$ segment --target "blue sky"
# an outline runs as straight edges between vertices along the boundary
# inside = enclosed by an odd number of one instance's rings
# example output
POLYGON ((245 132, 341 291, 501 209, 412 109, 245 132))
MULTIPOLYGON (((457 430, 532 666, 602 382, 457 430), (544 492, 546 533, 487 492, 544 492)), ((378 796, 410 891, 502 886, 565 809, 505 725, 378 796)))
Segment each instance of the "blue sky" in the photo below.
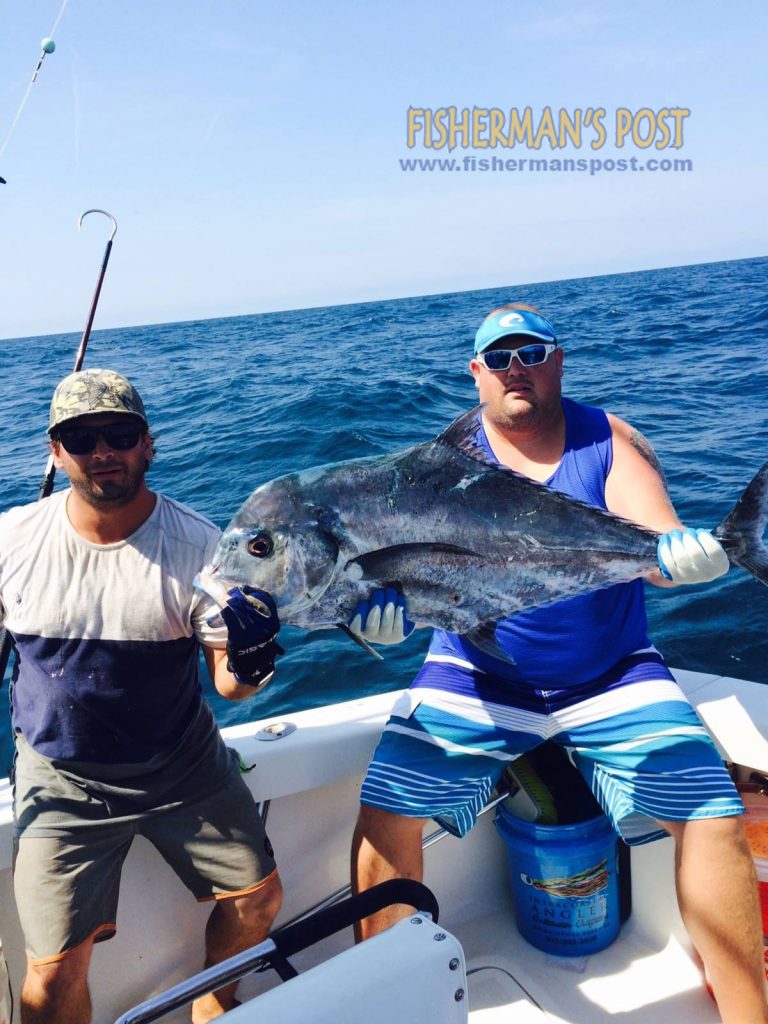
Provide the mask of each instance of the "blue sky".
MULTIPOLYGON (((2 253, 0 338, 81 330, 109 229, 103 218, 89 218, 78 233, 76 219, 88 207, 105 207, 120 226, 95 325, 101 327, 183 320, 505 285, 768 254, 767 5, 755 0, 724 6, 708 0, 622 4, 482 0, 472 3, 391 0, 387 5, 229 0, 67 0, 54 41, 0 162, 0 235, 2 253), (507 110, 605 107, 609 129, 616 109, 690 108, 680 150, 580 149, 440 152, 405 146, 407 109, 451 106, 507 110), (690 173, 402 171, 401 158, 451 157, 685 158, 693 162, 690 173)), ((3 0, 0 4, 0 140, 2 146, 63 0, 3 0)))

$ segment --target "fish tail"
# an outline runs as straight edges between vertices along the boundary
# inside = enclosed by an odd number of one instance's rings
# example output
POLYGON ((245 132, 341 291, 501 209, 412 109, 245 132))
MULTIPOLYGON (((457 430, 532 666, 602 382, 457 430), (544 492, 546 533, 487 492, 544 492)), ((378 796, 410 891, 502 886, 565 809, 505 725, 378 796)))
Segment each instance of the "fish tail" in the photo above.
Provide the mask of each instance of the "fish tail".
POLYGON ((768 548, 763 541, 768 515, 768 462, 758 472, 740 497, 732 510, 714 532, 728 555, 731 562, 739 566, 764 584, 768 586, 768 548))

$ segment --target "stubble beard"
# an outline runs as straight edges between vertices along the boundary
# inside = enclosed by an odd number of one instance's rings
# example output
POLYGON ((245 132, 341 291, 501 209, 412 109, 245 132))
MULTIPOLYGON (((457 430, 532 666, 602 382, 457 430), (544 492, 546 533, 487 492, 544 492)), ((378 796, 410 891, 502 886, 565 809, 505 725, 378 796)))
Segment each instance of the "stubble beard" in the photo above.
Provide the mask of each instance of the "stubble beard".
POLYGON ((85 474, 75 479, 70 480, 71 486, 87 504, 96 509, 119 508, 129 504, 141 490, 149 464, 147 460, 144 465, 135 469, 125 468, 125 476, 122 482, 111 480, 107 480, 101 483, 97 483, 85 474))
POLYGON ((492 409, 488 410, 489 419, 500 429, 515 432, 521 431, 528 432, 535 429, 549 419, 548 411, 536 402, 518 399, 509 402, 506 394, 499 403, 492 409))

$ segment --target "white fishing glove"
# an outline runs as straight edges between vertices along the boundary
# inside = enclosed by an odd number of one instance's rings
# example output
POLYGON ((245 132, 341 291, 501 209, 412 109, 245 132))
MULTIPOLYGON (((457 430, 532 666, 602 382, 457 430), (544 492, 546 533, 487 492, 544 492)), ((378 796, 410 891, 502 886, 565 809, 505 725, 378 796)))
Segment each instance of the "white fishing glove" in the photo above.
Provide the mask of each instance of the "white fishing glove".
POLYGON ((689 584, 709 582, 725 574, 730 566, 727 554, 719 543, 712 535, 710 531, 697 529, 675 529, 660 536, 657 549, 659 568, 663 576, 674 583, 689 584))
POLYGON ((359 602, 348 625, 351 631, 371 643, 387 645, 400 643, 408 637, 415 627, 414 623, 409 622, 406 616, 406 599, 393 588, 373 590, 368 601, 359 602))

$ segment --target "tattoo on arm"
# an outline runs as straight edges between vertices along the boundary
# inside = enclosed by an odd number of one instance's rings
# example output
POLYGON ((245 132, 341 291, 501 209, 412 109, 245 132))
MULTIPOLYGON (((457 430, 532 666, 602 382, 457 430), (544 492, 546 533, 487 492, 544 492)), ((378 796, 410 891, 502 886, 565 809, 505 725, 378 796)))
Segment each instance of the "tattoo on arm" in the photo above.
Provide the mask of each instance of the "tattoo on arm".
POLYGON ((637 430, 633 428, 630 437, 630 443, 639 453, 657 472, 660 478, 665 491, 669 496, 669 491, 665 475, 662 467, 652 447, 646 438, 637 430))

